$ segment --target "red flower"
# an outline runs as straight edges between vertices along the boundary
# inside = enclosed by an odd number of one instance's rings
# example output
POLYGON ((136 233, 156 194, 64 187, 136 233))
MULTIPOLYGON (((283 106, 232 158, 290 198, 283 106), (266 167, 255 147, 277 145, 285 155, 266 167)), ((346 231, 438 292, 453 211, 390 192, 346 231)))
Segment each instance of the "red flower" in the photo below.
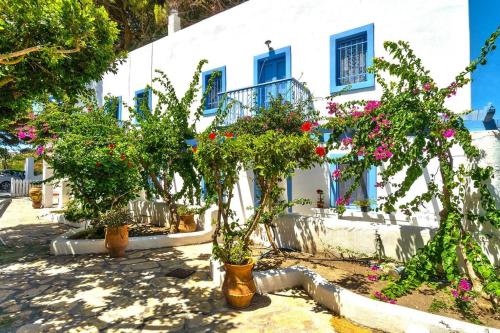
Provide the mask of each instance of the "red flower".
POLYGON ((128 168, 132 168, 133 165, 129 160, 127 164, 128 168))
POLYGON ((216 133, 212 132, 209 134, 209 139, 212 140, 214 140, 216 137, 216 133))
POLYGON ((310 122, 306 122, 302 124, 301 129, 304 132, 308 132, 310 131, 312 127, 312 123, 310 122))
POLYGON ((225 135, 226 138, 234 138, 234 134, 231 132, 226 132, 225 135))
POLYGON ((123 152, 120 157, 120 158, 122 161, 126 159, 126 156, 123 152))
POLYGON ((102 162, 101 164, 99 161, 95 163, 96 168, 97 167, 101 167, 102 166, 102 162))
POLYGON ((193 146, 191 149, 193 153, 196 153, 198 149, 196 146, 193 146))
POLYGON ((326 151, 325 147, 319 146, 315 149, 316 154, 320 156, 320 157, 324 157, 326 155, 326 151))
POLYGON ((109 149, 113 149, 117 146, 114 144, 109 144, 108 147, 109 149))

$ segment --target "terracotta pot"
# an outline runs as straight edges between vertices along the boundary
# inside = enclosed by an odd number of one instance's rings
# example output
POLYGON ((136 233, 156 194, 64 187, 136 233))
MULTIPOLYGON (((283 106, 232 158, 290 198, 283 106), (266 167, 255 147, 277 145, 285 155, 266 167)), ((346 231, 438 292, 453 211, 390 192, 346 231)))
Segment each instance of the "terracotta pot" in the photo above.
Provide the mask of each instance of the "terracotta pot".
POLYGON ((183 233, 196 231, 196 224, 194 216, 194 214, 190 214, 186 215, 181 215, 180 218, 179 228, 179 232, 183 233))
POLYGON ((125 250, 128 244, 128 224, 123 226, 115 227, 107 227, 105 235, 105 245, 111 257, 123 257, 125 254, 125 250))
POLYGON ((40 187, 32 187, 29 191, 29 196, 32 201, 32 207, 36 209, 37 209, 41 208, 42 204, 42 188, 40 187))
POLYGON ((223 293, 229 305, 235 308, 242 309, 249 306, 256 291, 256 288, 252 272, 255 262, 252 260, 249 264, 243 265, 238 265, 224 264, 225 270, 225 276, 222 288, 223 293))

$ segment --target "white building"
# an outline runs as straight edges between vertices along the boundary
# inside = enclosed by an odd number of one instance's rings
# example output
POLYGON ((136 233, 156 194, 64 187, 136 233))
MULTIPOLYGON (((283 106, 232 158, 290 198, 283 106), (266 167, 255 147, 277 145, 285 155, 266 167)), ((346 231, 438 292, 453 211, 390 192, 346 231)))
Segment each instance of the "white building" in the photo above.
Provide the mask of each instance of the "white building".
MULTIPOLYGON (((389 57, 383 48, 383 41, 407 40, 440 86, 448 86, 470 61, 473 47, 481 44, 500 21, 500 3, 494 0, 469 1, 464 0, 251 0, 186 28, 175 31, 177 17, 171 16, 170 35, 131 52, 116 74, 107 74, 103 80, 103 95, 119 96, 123 104, 133 106, 136 98, 148 98, 153 108, 157 100, 143 89, 151 84, 157 68, 166 73, 180 95, 186 90, 195 68, 201 59, 207 59, 203 80, 215 69, 223 74, 215 89, 217 93, 232 92, 261 84, 278 87, 280 82, 304 81, 314 97, 324 97, 341 88, 342 83, 353 83, 351 92, 340 97, 339 101, 354 99, 378 99, 382 90, 365 71, 372 57, 389 57)), ((362 215, 353 207, 342 220, 325 210, 320 213, 327 217, 312 231, 315 220, 306 216, 318 215, 318 211, 305 206, 293 208, 293 213, 283 219, 290 221, 281 226, 282 244, 320 250, 326 246, 350 247, 361 252, 373 252, 374 241, 361 238, 367 233, 353 233, 353 229, 360 228, 372 234, 386 235, 397 244, 398 237, 410 237, 408 248, 386 248, 386 255, 406 259, 415 248, 423 245, 433 230, 420 227, 436 227, 437 202, 433 202, 415 219, 408 221, 403 217, 373 213, 362 215), (328 234, 329 228, 346 241, 332 242, 325 245, 313 244, 305 235, 312 239, 314 233, 328 234), (286 239, 286 235, 300 233, 302 238, 286 239), (403 229, 410 224, 416 225, 421 229, 403 229), (375 222, 370 224, 359 221, 375 222)), ((483 109, 489 101, 495 106, 500 105, 500 95, 485 95, 484 91, 500 91, 500 54, 477 76, 478 86, 466 86, 448 104, 454 110, 483 109)), ((316 189, 325 191, 327 204, 334 205, 337 185, 330 179, 331 166, 322 165, 310 170, 300 171, 286 184, 288 198, 308 198, 315 202, 317 198, 316 189)), ((470 122, 475 141, 487 150, 486 161, 495 167, 498 176, 492 185, 500 192, 500 144, 493 132, 484 130, 496 128, 495 120, 483 125, 484 112, 482 118, 470 122)), ((251 206, 255 197, 252 172, 244 172, 235 193, 234 208, 243 220, 252 213, 245 208, 251 206)), ((213 120, 212 99, 200 124, 202 130, 213 120)), ((371 190, 366 195, 375 200, 391 188, 371 190)), ((317 98, 314 106, 326 114, 326 100, 317 98)), ((120 106, 117 112, 120 119, 130 119, 127 108, 120 106)), ((376 181, 376 172, 367 175, 370 189, 376 181)), ((487 250, 497 263, 498 246, 487 250)), ((415 186, 425 188, 424 178, 415 186)), ((425 173, 434 172, 431 167, 425 173)))

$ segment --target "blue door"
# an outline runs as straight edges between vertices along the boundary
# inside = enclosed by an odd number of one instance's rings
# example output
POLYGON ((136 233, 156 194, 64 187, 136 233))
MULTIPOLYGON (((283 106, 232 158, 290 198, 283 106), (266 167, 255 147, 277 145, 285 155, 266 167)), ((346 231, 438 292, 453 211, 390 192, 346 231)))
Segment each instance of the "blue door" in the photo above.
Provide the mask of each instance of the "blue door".
POLYGON ((284 54, 279 56, 272 56, 258 60, 258 84, 265 84, 258 87, 258 103, 259 107, 268 107, 271 96, 275 98, 280 94, 284 95, 286 91, 286 83, 269 83, 286 78, 286 58, 284 54))

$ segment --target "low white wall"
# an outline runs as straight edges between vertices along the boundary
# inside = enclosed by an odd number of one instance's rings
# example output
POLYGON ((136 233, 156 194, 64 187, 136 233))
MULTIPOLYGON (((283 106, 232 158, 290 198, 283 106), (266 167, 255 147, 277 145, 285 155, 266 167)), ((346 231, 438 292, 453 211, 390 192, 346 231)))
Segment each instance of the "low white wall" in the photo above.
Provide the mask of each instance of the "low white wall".
POLYGON ((159 226, 163 226, 168 225, 168 221, 169 213, 168 208, 166 204, 158 201, 155 202, 139 199, 137 200, 129 201, 129 208, 135 218, 140 220, 141 223, 148 223, 159 226))
MULTIPOLYGON (((394 259, 398 261, 405 262, 415 254, 417 249, 423 247, 437 231, 437 227, 413 225, 411 220, 405 221, 402 216, 381 214, 373 212, 368 213, 354 212, 341 217, 326 210, 316 210, 316 216, 308 216, 296 214, 285 214, 276 221, 275 239, 280 247, 291 248, 310 253, 320 253, 339 249, 348 250, 360 255, 372 255, 376 254, 394 259)), ((493 238, 478 237, 480 244, 492 263, 496 265, 500 265, 500 232, 491 231, 495 233, 493 238)), ((266 242, 265 233, 261 232, 256 235, 256 240, 266 242)))
MULTIPOLYGON (((206 243, 211 240, 213 230, 212 229, 211 220, 216 211, 213 208, 206 211, 200 218, 198 227, 198 231, 187 233, 178 233, 174 234, 133 237, 129 237, 129 243, 126 250, 139 250, 178 246, 206 243)), ((71 255, 97 253, 107 253, 104 239, 85 239, 79 240, 69 239, 69 237, 82 229, 74 229, 58 237, 51 242, 50 247, 51 254, 56 255, 71 255)))

